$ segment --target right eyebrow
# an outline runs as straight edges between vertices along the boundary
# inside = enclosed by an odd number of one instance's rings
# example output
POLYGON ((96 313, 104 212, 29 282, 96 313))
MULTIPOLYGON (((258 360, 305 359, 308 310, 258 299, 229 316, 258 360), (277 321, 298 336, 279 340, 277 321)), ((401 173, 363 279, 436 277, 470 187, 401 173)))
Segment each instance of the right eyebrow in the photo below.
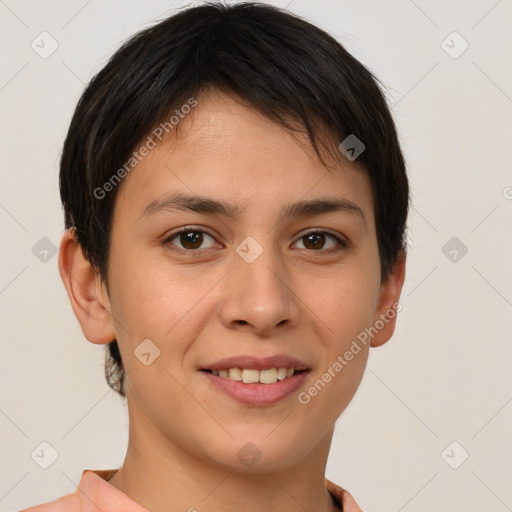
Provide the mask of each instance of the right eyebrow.
POLYGON ((213 215, 220 215, 234 218, 240 213, 236 206, 226 202, 201 196, 192 195, 188 195, 180 193, 176 193, 155 199, 145 206, 138 220, 162 211, 174 211, 172 210, 189 211, 213 215))

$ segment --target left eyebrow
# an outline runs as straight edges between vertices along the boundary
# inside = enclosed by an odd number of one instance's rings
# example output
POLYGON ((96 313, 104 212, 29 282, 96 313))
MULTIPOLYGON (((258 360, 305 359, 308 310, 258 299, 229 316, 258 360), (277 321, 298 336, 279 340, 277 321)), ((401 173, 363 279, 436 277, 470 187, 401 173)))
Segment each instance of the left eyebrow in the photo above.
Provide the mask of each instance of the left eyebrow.
POLYGON ((301 201, 285 206, 282 210, 280 220, 292 217, 311 216, 315 216, 329 213, 338 212, 346 213, 354 215, 361 219, 366 228, 366 219, 361 208, 354 203, 344 198, 319 198, 313 200, 305 201, 301 201))
MULTIPOLYGON (((176 193, 163 196, 152 201, 144 207, 137 221, 163 211, 190 211, 210 215, 217 215, 234 218, 240 214, 240 210, 236 205, 223 201, 202 196, 176 193)), ((366 228, 366 220, 362 209, 354 203, 344 198, 319 198, 311 200, 298 202, 284 206, 281 212, 279 221, 293 217, 316 216, 329 213, 338 212, 346 213, 360 217, 366 228)))

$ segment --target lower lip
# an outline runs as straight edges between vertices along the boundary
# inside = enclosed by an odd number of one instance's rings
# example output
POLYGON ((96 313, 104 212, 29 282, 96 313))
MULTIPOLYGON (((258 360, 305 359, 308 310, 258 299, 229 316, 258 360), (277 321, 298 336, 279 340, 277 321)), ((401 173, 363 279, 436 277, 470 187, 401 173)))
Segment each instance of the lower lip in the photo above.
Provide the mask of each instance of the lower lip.
POLYGON ((305 371, 295 374, 291 377, 282 380, 272 384, 251 384, 233 380, 226 377, 220 377, 204 371, 201 371, 210 382, 216 387, 230 397, 240 402, 254 406, 264 406, 273 404, 283 399, 296 391, 303 383, 310 371, 305 371))

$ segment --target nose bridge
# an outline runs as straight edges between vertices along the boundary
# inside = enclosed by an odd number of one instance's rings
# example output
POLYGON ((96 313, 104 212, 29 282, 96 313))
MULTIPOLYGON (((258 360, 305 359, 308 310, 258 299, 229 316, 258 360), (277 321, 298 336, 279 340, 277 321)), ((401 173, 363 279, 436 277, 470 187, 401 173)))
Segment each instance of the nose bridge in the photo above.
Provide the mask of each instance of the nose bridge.
POLYGON ((298 316, 298 308, 293 295, 290 290, 289 280, 286 269, 277 252, 270 247, 262 247, 254 238, 248 237, 237 248, 233 258, 233 268, 222 311, 222 321, 227 326, 245 326, 260 332, 266 332, 278 326, 296 323, 298 316))

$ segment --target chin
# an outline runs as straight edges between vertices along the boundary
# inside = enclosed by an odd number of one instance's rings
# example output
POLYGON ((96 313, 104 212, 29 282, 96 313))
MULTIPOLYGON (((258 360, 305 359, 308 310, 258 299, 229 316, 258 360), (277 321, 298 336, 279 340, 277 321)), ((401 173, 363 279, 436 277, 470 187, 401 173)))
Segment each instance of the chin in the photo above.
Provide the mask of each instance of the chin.
POLYGON ((253 428, 232 438, 222 447, 218 447, 214 453, 208 453, 211 459, 235 472, 243 474, 257 474, 283 470, 300 462, 307 454, 306 440, 294 439, 290 434, 289 430, 284 429, 280 432, 276 431, 268 435, 276 425, 271 428, 265 427, 264 432, 260 431, 256 432, 253 428), (298 445, 303 450, 297 450, 298 445))

